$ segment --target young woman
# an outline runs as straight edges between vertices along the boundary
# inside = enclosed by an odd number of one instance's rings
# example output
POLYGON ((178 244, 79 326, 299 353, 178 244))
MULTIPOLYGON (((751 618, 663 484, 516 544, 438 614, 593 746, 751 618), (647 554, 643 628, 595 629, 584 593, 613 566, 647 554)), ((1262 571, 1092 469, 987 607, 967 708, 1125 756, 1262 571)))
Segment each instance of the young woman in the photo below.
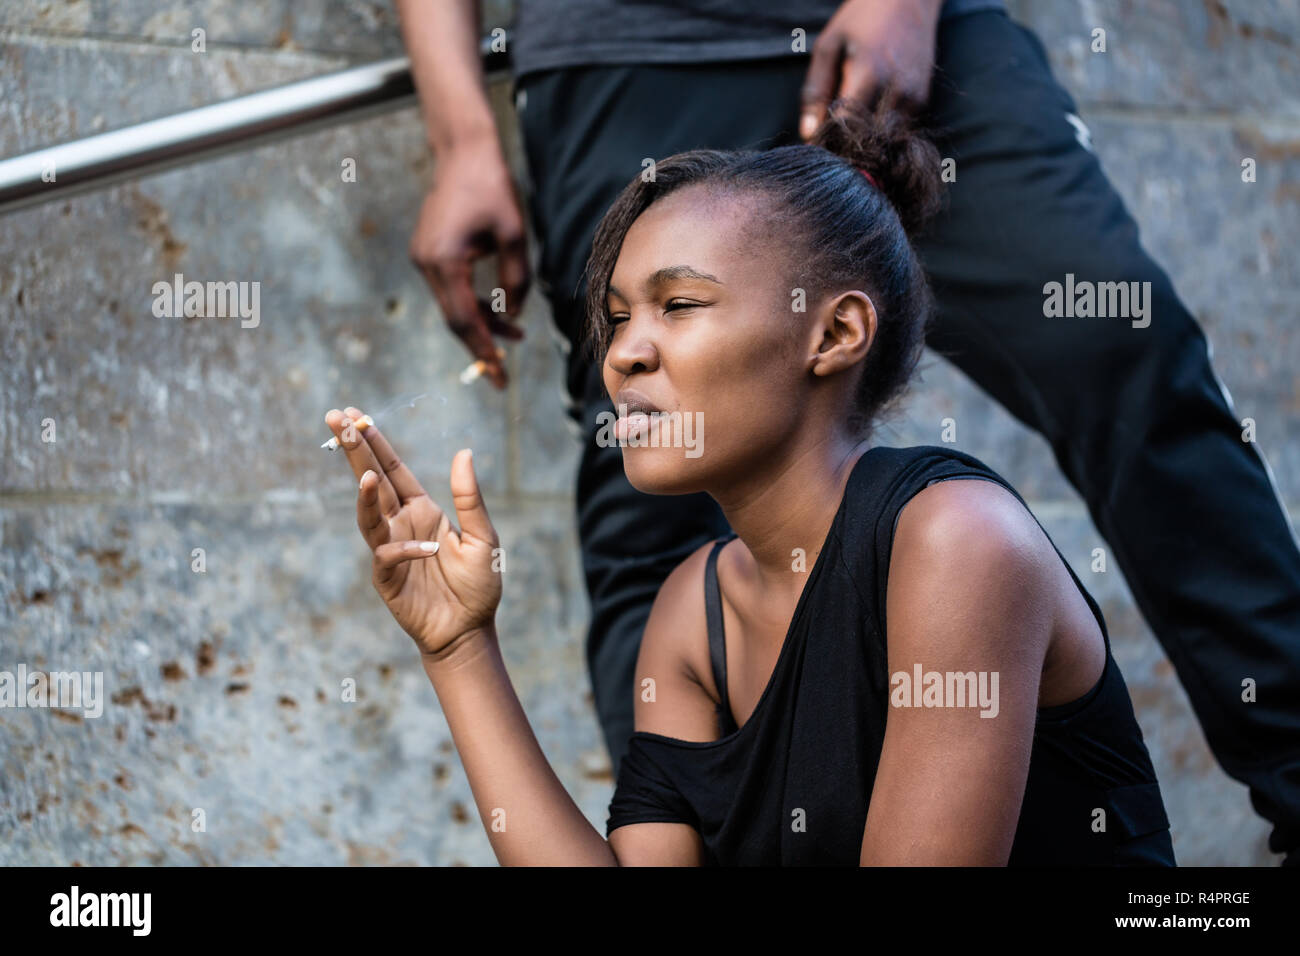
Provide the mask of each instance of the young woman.
POLYGON ((754 152, 695 151, 671 157, 624 189, 597 232, 588 266, 589 342, 620 415, 614 430, 631 484, 661 496, 706 491, 718 501, 735 533, 696 551, 664 583, 645 629, 637 667, 636 731, 620 771, 604 839, 576 807, 542 754, 505 671, 493 622, 503 586, 492 561, 499 542, 479 492, 468 449, 454 456, 449 482, 459 530, 428 496, 376 427, 359 428, 360 408, 326 415, 360 481, 357 522, 373 553, 374 585, 416 644, 449 723, 494 851, 502 864, 1174 864, 1163 800, 1098 608, 1015 491, 980 461, 952 449, 872 447, 869 426, 904 388, 921 349, 932 300, 907 235, 937 207, 939 156, 887 109, 868 117, 842 105, 812 144, 754 152))

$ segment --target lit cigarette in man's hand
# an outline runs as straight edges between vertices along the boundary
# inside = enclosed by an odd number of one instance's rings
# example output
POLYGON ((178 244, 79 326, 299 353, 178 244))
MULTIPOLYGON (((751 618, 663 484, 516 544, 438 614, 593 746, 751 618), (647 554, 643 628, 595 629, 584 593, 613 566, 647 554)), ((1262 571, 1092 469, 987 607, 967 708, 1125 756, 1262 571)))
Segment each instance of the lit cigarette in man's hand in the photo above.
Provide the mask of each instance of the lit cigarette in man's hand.
MULTIPOLYGON (((374 424, 373 417, 366 415, 353 424, 358 431, 363 431, 374 424)), ((330 450, 336 450, 340 447, 338 438, 336 436, 319 446, 323 449, 330 450)))
MULTIPOLYGON (((467 385, 483 375, 487 370, 488 364, 485 360, 479 359, 474 362, 460 373, 459 379, 461 383, 467 385)), ((503 348, 497 347, 496 352, 498 359, 504 359, 505 353, 503 348)))

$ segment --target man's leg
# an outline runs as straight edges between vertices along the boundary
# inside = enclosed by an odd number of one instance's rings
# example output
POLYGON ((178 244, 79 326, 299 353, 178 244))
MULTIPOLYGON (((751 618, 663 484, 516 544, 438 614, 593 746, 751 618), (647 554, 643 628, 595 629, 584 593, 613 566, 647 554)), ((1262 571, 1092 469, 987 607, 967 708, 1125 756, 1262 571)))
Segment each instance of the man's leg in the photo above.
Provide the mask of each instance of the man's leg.
MULTIPOLYGON (((798 91, 806 61, 793 57, 781 60, 709 65, 592 67, 551 71, 522 79, 516 95, 533 188, 530 199, 533 222, 541 242, 540 276, 560 330, 572 344, 580 341, 583 320, 579 285, 596 225, 621 190, 642 171, 642 162, 694 148, 759 148, 793 140, 798 107, 798 91)), ((596 445, 597 414, 613 410, 599 374, 575 344, 568 362, 568 388, 575 405, 572 415, 581 424, 583 447, 577 489, 579 535, 592 615, 586 650, 595 703, 616 774, 633 728, 634 668, 645 623, 661 582, 694 549, 729 530, 719 507, 705 494, 669 497, 643 495, 630 486, 624 474, 621 448, 596 445)))
POLYGON ((1136 602, 1174 665, 1215 754, 1228 773, 1249 786, 1255 808, 1275 825, 1269 846, 1300 859, 1300 602, 1300 552, 1262 460, 1242 432, 1208 359, 1206 338, 1162 271, 1141 248, 1135 224, 1071 121, 1076 106, 1053 78, 1038 40, 1000 13, 980 13, 949 20, 941 26, 931 112, 943 155, 957 160, 949 209, 920 250, 939 297, 940 318, 929 342, 1020 419, 1046 436, 1063 471, 1082 495, 1130 585, 1136 602), (1072 281, 1149 283, 1148 326, 1135 328, 1130 317, 1046 317, 1044 284, 1072 281), (1242 702, 1242 682, 1249 677, 1258 684, 1258 701, 1242 702))

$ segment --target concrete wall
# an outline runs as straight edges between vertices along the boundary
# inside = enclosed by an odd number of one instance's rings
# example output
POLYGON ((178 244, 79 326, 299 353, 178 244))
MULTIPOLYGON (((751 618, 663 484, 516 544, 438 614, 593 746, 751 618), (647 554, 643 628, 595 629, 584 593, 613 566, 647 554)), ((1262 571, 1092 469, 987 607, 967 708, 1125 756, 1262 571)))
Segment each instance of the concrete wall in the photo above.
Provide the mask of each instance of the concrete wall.
MULTIPOLYGON (((374 595, 353 518, 354 484, 339 459, 318 451, 325 409, 353 402, 369 409, 405 392, 430 395, 388 425, 416 472, 436 494, 455 450, 470 444, 509 558, 500 625, 508 665, 546 753, 588 817, 602 832, 612 781, 591 705, 582 649, 587 610, 571 510, 577 447, 563 423, 558 363, 541 295, 530 297, 525 346, 512 348, 510 392, 456 383, 467 361, 406 258, 407 238, 431 168, 416 115, 408 110, 0 218, 0 667, 103 671, 110 701, 98 720, 58 711, 0 710, 0 864, 494 863, 435 697, 405 637, 374 595), (152 284, 181 272, 187 279, 261 282, 261 321, 154 318, 152 284), (343 159, 356 159, 357 183, 341 181, 343 159), (193 548, 205 549, 206 572, 191 570, 193 548), (54 419, 55 442, 42 441, 43 420, 54 419), (358 700, 339 699, 349 677, 358 700)), ((1295 3, 1060 2, 1011 4, 1041 34, 1061 78, 1075 95, 1103 162, 1206 331, 1240 414, 1253 416, 1288 508, 1300 504, 1300 434, 1295 251, 1300 244, 1300 21, 1295 3), (1240 183, 1241 157, 1258 158, 1258 182, 1240 183), (1107 29, 1107 54, 1088 52, 1091 29, 1107 29)), ((0 154, 5 156, 395 53, 402 48, 387 0, 19 2, 0 7, 0 154), (191 52, 191 29, 207 29, 207 53, 191 52)), ((1091 573, 1090 552, 1103 543, 1045 445, 935 356, 889 441, 937 443, 943 417, 959 421, 959 444, 1013 480, 1101 603, 1164 789, 1180 861, 1198 865, 1272 862, 1245 790, 1216 767, 1169 664, 1139 616, 1118 571, 1091 573)), ((493 87, 507 148, 523 175, 507 87, 493 87)), ((508 17, 503 3, 487 5, 490 25, 508 17)))

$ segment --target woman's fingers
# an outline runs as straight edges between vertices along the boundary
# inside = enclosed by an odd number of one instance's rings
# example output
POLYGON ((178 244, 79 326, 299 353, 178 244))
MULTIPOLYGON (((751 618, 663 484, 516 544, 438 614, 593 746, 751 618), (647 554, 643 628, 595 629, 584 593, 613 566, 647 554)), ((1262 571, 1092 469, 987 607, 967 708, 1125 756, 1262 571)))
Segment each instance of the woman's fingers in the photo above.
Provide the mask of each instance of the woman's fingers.
POLYGON ((373 561, 375 581, 379 585, 387 584, 393 577, 401 565, 412 560, 434 557, 440 549, 439 543, 435 541, 419 541, 409 540, 400 542, 390 542, 375 548, 373 561))
POLYGON ((379 502, 380 477, 372 470, 367 470, 360 479, 357 503, 357 517, 358 527, 371 551, 389 542, 391 537, 389 524, 381 509, 379 502))
MULTIPOLYGON (((400 503, 404 504, 413 498, 425 495, 424 490, 414 475, 398 456, 376 425, 371 425, 361 433, 364 440, 369 446, 384 475, 394 490, 400 503)), ((364 416, 360 409, 349 406, 344 412, 355 421, 364 416)))
POLYGON ((368 470, 375 471, 379 479, 379 498, 381 511, 388 516, 396 515, 401 506, 395 491, 379 464, 369 444, 363 439, 361 430, 354 424, 358 419, 353 419, 334 408, 324 416, 326 423, 336 436, 358 480, 368 470))
POLYGON ((462 449, 454 458, 451 466, 450 485, 454 506, 460 526, 460 536, 470 535, 496 546, 498 540, 481 495, 473 467, 471 449, 462 449))

